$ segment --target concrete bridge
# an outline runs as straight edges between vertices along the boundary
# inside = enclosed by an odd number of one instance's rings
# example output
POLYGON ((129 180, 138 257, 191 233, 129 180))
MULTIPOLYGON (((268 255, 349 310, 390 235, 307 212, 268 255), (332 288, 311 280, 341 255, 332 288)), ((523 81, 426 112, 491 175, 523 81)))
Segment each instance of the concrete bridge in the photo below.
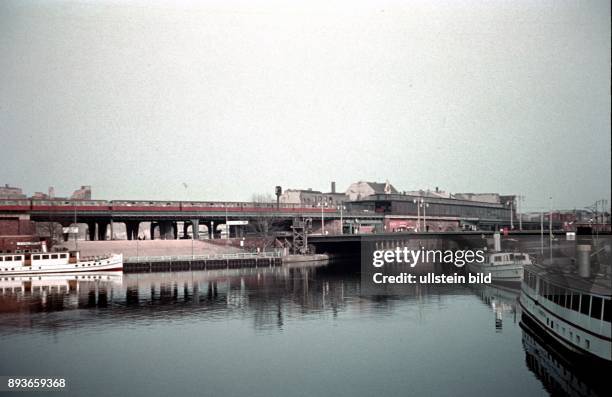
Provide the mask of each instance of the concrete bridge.
MULTIPOLYGON (((386 231, 395 231, 389 234, 396 237, 402 234, 401 229, 395 229, 398 222, 408 225, 414 229, 425 229, 425 220, 417 214, 394 214, 353 207, 350 202, 343 206, 310 206, 303 204, 286 204, 249 202, 111 200, 74 200, 2 199, 0 203, 0 216, 25 216, 35 222, 54 222, 66 227, 75 224, 86 224, 90 240, 106 240, 109 230, 112 237, 116 223, 124 223, 128 240, 138 238, 141 222, 150 222, 150 236, 159 235, 161 239, 200 238, 201 226, 205 228, 209 239, 214 238, 216 232, 223 230, 232 235, 245 235, 248 229, 257 232, 270 229, 289 231, 295 220, 311 219, 312 233, 337 235, 375 232, 379 236, 386 231)), ((458 230, 465 219, 454 216, 427 216, 427 227, 439 233, 450 225, 452 230, 458 230)), ((510 227, 509 220, 484 220, 493 224, 493 228, 510 227)), ((470 222, 478 222, 482 220, 469 218, 470 222)), ((415 237, 415 232, 408 232, 410 236, 415 237)), ((561 225, 553 224, 555 230, 561 225)))
MULTIPOLYGON (((308 244, 314 246, 316 253, 327 253, 334 256, 358 258, 360 253, 367 252, 377 249, 392 249, 399 246, 419 246, 440 248, 446 244, 453 244, 457 247, 470 248, 487 246, 488 240, 492 239, 495 231, 444 231, 442 232, 401 232, 345 235, 308 235, 308 244)), ((532 245, 537 252, 543 239, 546 248, 548 249, 549 237, 549 231, 545 230, 543 234, 539 231, 510 231, 500 236, 509 244, 532 245)), ((565 240, 565 231, 556 229, 551 232, 557 241, 565 240)))
POLYGON ((159 229, 160 239, 179 239, 179 224, 183 225, 183 237, 192 236, 199 239, 201 225, 206 227, 209 238, 214 238, 214 234, 222 224, 231 233, 242 232, 250 226, 257 229, 273 226, 277 229, 290 231, 294 219, 311 219, 314 232, 341 233, 341 228, 348 228, 351 232, 354 227, 373 226, 382 227, 383 215, 365 211, 347 211, 338 207, 322 207, 293 204, 260 203, 254 202, 204 202, 182 201, 131 201, 127 200, 115 201, 93 200, 0 200, 0 214, 27 215, 33 222, 55 222, 67 227, 74 224, 87 224, 89 240, 106 240, 109 228, 112 232, 115 223, 124 223, 128 240, 138 238, 140 223, 149 221, 151 230, 150 235, 155 236, 154 230, 159 229))

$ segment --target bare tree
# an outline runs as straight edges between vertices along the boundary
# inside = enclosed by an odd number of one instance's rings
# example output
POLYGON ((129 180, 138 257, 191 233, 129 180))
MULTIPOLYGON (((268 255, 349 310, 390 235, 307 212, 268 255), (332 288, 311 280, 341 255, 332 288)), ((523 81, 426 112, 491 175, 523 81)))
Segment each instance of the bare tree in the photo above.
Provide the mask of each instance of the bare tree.
POLYGON ((36 222, 36 231, 38 236, 43 238, 47 238, 51 245, 63 242, 63 229, 61 224, 51 221, 46 222, 36 222))
POLYGON ((282 225, 282 219, 275 214, 276 208, 276 200, 272 194, 253 194, 251 200, 254 205, 263 210, 258 212, 258 215, 252 218, 249 223, 249 231, 255 235, 259 241, 260 239, 264 249, 276 245, 276 233, 283 230, 282 225))

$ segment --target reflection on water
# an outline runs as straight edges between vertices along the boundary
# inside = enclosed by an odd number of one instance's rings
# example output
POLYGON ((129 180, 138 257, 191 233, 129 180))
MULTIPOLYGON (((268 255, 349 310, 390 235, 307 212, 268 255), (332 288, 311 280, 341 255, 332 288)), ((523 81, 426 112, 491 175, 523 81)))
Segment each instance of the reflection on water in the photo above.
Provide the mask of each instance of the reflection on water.
POLYGON ((490 307, 494 315, 494 324, 496 332, 502 332, 504 319, 515 324, 517 323, 517 299, 519 295, 519 290, 491 284, 487 285, 472 285, 471 287, 484 303, 490 307))
POLYGON ((65 375, 70 381, 72 395, 158 395, 162 394, 271 396, 276 395, 483 395, 548 395, 547 389, 526 363, 521 331, 516 318, 515 291, 488 286, 472 290, 461 285, 411 286, 406 296, 361 296, 359 274, 342 266, 319 267, 307 266, 167 273, 109 274, 95 278, 57 277, 0 280, 0 352, 11 360, 0 360, 0 375, 65 375))
POLYGON ((585 396, 598 396, 609 395, 609 373, 601 368, 582 362, 577 364, 576 357, 572 357, 568 351, 560 348, 556 349, 543 338, 527 326, 521 324, 523 331, 522 341, 525 352, 525 361, 528 368, 542 383, 546 389, 552 395, 585 396))

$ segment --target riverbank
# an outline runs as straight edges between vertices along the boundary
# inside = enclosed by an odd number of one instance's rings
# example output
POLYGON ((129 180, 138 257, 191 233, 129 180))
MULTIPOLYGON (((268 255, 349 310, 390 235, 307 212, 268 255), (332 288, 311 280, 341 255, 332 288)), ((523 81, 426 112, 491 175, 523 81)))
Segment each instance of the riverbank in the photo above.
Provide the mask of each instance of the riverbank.
MULTIPOLYGON (((82 256, 97 256, 109 253, 123 254, 124 257, 147 256, 173 256, 196 255, 218 255, 240 253, 246 252, 239 248, 229 245, 213 244, 209 242, 200 240, 114 240, 112 241, 79 241, 76 245, 82 256)), ((75 241, 69 241, 57 246, 67 248, 71 250, 75 250, 75 241)))

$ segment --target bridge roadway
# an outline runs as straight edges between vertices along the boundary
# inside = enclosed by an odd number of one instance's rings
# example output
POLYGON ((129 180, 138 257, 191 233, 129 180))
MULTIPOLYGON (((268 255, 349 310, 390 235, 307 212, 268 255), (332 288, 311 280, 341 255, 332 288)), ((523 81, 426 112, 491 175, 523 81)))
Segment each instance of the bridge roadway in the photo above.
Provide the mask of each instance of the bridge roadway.
MULTIPOLYGON (((312 234, 308 236, 308 244, 314 246, 317 253, 327 253, 336 256, 347 256, 354 257, 364 250, 369 250, 375 247, 388 249, 416 242, 425 246, 451 242, 464 247, 476 247, 486 245, 485 239, 493 238, 494 231, 439 231, 435 232, 391 232, 381 233, 330 235, 312 234)), ((501 237, 509 241, 522 241, 539 246, 542 235, 540 231, 528 230, 530 231, 511 231, 501 237)), ((553 230, 552 234, 559 240, 565 241, 566 230, 553 230)), ((543 235, 545 247, 548 247, 549 231, 545 230, 543 235)), ((610 233, 602 233, 601 235, 610 235, 610 233)))
MULTIPOLYGON (((199 230, 199 226, 203 224, 208 228, 210 238, 219 225, 224 225, 228 221, 248 221, 252 223, 276 223, 288 231, 295 218, 312 218, 314 227, 321 227, 321 219, 328 228, 339 228, 338 220, 342 217, 344 225, 356 223, 363 225, 382 224, 383 215, 367 211, 356 211, 348 212, 333 206, 327 207, 307 206, 296 204, 286 204, 247 202, 142 201, 68 200, 36 200, 32 199, 14 200, 0 200, 0 214, 27 214, 33 222, 57 222, 66 228, 75 222, 87 224, 90 239, 106 240, 108 226, 112 229, 114 223, 125 223, 128 240, 137 239, 140 222, 151 222, 151 236, 154 229, 159 227, 159 234, 162 239, 178 238, 177 222, 183 222, 185 236, 189 228, 199 230)), ((199 239, 199 233, 192 234, 199 239)))

